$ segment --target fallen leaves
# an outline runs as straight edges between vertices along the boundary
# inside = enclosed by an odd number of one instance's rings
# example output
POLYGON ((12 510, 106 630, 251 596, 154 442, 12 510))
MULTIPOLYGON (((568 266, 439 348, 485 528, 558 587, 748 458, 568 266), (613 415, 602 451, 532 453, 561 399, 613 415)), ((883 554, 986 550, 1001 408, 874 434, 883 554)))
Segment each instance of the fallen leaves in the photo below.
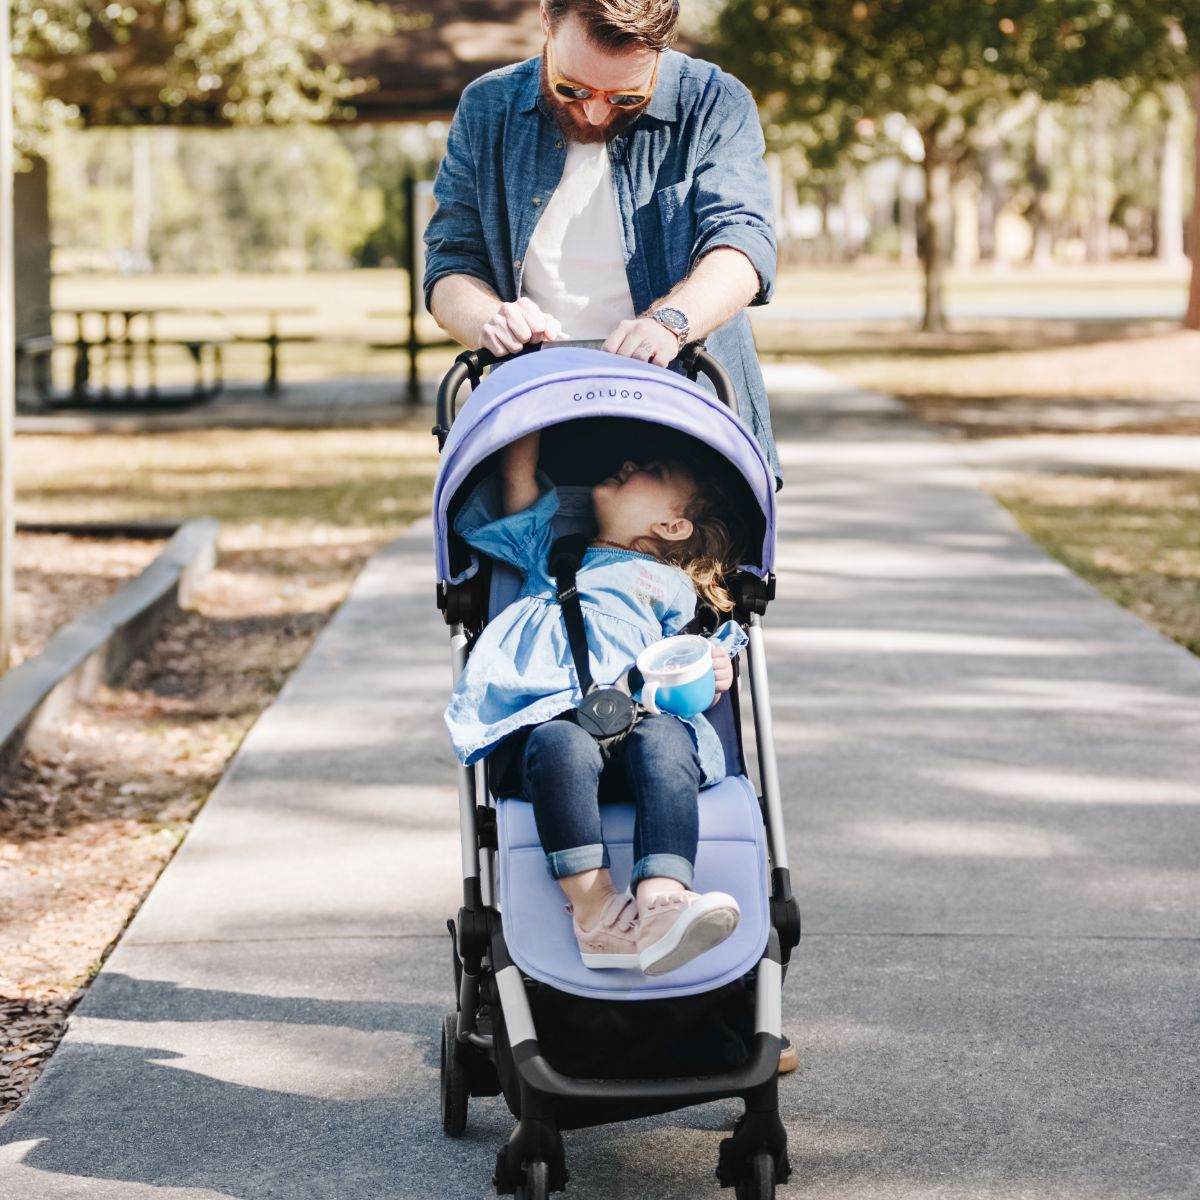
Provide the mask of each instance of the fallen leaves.
MULTIPOLYGON (((377 543, 349 529, 343 542, 329 540, 287 556, 240 533, 237 546, 206 579, 190 610, 170 621, 145 657, 133 663, 118 686, 104 688, 31 742, 21 764, 0 782, 0 1116, 19 1105, 61 1038, 70 1010, 181 841, 244 735, 302 657, 377 543)), ((26 591, 54 577, 55 566, 45 546, 40 572, 23 577, 26 591)), ((77 561, 73 552, 61 564, 68 571, 77 561)))

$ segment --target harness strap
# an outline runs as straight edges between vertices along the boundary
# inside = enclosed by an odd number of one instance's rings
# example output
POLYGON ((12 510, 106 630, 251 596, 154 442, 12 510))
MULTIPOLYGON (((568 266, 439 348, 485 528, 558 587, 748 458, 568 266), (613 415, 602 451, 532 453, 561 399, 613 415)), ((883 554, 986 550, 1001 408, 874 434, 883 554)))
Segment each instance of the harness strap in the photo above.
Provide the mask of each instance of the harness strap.
MULTIPOLYGON (((591 671, 586 633, 576 580, 577 573, 591 540, 587 534, 577 533, 562 536, 554 541, 550 549, 548 562, 550 573, 556 579, 557 597, 563 612, 568 640, 582 693, 586 697, 596 687, 591 671)), ((720 621, 720 614, 706 604, 700 603, 691 621, 678 630, 677 634, 698 634, 704 636, 713 633, 720 621)), ((629 694, 635 693, 644 682, 639 670, 635 666, 613 685, 629 694)))
POLYGON ((570 534, 559 538, 552 544, 549 556, 549 570, 556 580, 558 600, 562 609, 569 643, 582 694, 586 697, 595 686, 591 671, 586 633, 576 581, 576 577, 584 553, 591 540, 586 534, 570 534))

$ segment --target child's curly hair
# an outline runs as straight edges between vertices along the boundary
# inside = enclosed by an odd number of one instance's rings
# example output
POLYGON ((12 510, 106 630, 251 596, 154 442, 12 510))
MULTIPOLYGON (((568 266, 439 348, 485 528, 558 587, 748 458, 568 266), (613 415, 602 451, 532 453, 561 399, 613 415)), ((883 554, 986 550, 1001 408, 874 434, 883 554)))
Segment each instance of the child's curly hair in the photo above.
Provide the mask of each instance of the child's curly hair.
POLYGON ((683 513, 693 526, 692 534, 683 541, 673 541, 647 536, 638 539, 631 548, 647 553, 678 566, 690 576, 701 599, 718 612, 726 613, 735 609, 734 601, 725 584, 725 577, 745 551, 746 535, 727 491, 698 462, 672 457, 668 461, 673 469, 689 478, 693 486, 692 496, 683 513))

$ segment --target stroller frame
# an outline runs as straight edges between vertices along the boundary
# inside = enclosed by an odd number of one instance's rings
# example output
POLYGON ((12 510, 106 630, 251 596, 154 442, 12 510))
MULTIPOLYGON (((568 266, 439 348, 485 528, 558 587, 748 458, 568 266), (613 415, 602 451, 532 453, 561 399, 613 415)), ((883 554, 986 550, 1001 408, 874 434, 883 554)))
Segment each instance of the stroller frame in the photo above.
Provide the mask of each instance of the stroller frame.
MULTIPOLYGON (((760 801, 770 861, 770 927, 765 950, 747 983, 754 993, 754 1035, 749 1059, 733 1070, 694 1077, 587 1079, 564 1075, 547 1060, 540 1047, 525 977, 509 955, 496 902, 497 808, 488 788, 485 763, 457 767, 464 905, 447 925, 452 939, 457 1009, 441 1023, 441 1093, 443 1130, 452 1137, 465 1132, 468 1097, 503 1094, 518 1123, 497 1156, 493 1182, 498 1194, 538 1199, 565 1188, 568 1178, 561 1130, 645 1116, 731 1097, 742 1097, 746 1107, 731 1136, 721 1140, 716 1174, 722 1187, 735 1187, 738 1200, 765 1200, 790 1176, 786 1134, 778 1113, 777 1079, 782 1037, 782 984, 790 954, 800 937, 800 917, 788 865, 761 618, 774 594, 774 574, 762 579, 740 570, 728 580, 736 605, 734 616, 748 632, 746 651, 761 790, 760 801)), ((486 571, 461 582, 439 581, 437 603, 450 629, 453 671, 456 679, 467 662, 471 630, 481 627, 487 603, 486 571)), ((443 447, 453 421, 457 394, 465 382, 477 387, 484 370, 520 355, 500 357, 481 350, 461 353, 438 392, 436 436, 443 447)), ((703 372, 713 384, 719 399, 737 414, 737 399, 727 375, 700 343, 692 343, 680 355, 690 380, 703 372)), ((737 716, 738 680, 730 693, 737 716)))

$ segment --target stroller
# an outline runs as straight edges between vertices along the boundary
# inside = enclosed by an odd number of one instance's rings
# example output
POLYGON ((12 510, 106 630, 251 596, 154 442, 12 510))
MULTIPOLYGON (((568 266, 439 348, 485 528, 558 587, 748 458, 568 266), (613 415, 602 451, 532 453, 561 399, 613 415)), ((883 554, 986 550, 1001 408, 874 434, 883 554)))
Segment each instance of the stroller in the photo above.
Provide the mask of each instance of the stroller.
MULTIPOLYGON (((728 1097, 742 1097, 746 1110, 720 1145, 716 1177, 741 1200, 766 1200, 791 1174, 777 1097, 783 974, 801 928, 788 870, 760 619, 774 593, 774 479, 753 437, 737 416, 737 400, 727 375, 697 342, 680 356, 687 376, 565 342, 500 358, 481 350, 460 354, 439 389, 436 433, 443 455, 433 498, 439 606, 451 631, 453 668, 457 677, 481 628, 517 595, 520 581, 513 568, 479 555, 452 531, 455 515, 478 482, 495 469, 499 450, 528 432, 542 430, 540 466, 556 484, 560 500, 555 535, 585 530, 591 515, 590 490, 636 447, 639 458, 682 450, 720 478, 749 532, 749 560, 726 580, 749 640, 747 652, 762 797, 757 797, 745 770, 739 704, 740 673, 708 717, 725 747, 727 778, 700 793, 700 841, 696 870, 705 887, 733 893, 743 914, 732 937, 675 972, 649 978, 634 968, 591 971, 582 964, 558 886, 547 871, 529 802, 493 793, 485 762, 458 769, 464 902, 450 928, 457 1004, 440 1029, 442 1128, 452 1138, 465 1132, 469 1097, 503 1095, 518 1124, 497 1156, 493 1181, 498 1194, 540 1200, 568 1183, 561 1131, 652 1115, 728 1097), (473 392, 455 419, 456 397, 467 381, 473 392), (694 382, 703 372, 713 391, 694 382)), ((603 803, 602 821, 616 881, 632 867, 633 803, 603 803)))

